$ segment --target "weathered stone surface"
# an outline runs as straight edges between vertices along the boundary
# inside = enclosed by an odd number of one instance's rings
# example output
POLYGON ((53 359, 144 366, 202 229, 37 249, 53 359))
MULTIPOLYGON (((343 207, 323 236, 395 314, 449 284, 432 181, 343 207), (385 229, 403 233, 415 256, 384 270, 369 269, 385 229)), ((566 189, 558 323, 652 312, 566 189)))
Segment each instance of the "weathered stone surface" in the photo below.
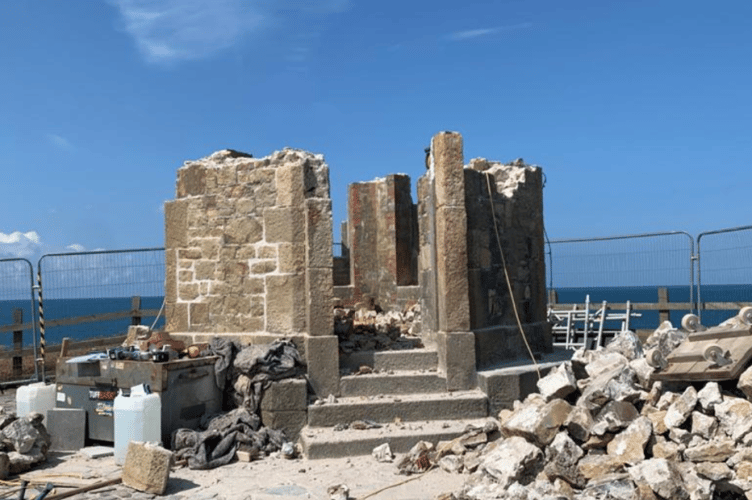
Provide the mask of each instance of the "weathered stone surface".
POLYGON ((596 378, 603 373, 612 372, 618 368, 622 368, 628 364, 628 360, 625 356, 618 352, 613 352, 603 351, 598 355, 594 356, 593 360, 585 366, 585 370, 590 378, 596 378))
POLYGON ((742 462, 752 462, 752 447, 741 447, 743 448, 738 448, 734 455, 727 460, 726 463, 729 467, 735 468, 735 467, 742 462))
POLYGON ((691 432, 702 437, 703 438, 708 440, 713 438, 717 429, 718 424, 715 418, 696 411, 691 414, 691 432))
POLYGON ((727 439, 722 440, 715 440, 707 442, 703 444, 687 448, 684 452, 685 459, 694 462, 723 462, 732 457, 737 450, 734 441, 727 439))
POLYGON ((726 397, 723 402, 715 405, 715 415, 722 430, 735 441, 739 440, 752 429, 752 403, 742 398, 726 397))
POLYGON ((122 480, 124 484, 139 491, 160 495, 164 493, 166 489, 170 471, 170 464, 173 453, 161 447, 147 443, 129 442, 128 447, 122 474, 122 480))
POLYGON ((733 471, 723 462, 700 462, 695 465, 695 469, 698 475, 713 481, 718 481, 727 479, 731 479, 734 475, 733 471))
POLYGON ((648 338, 644 343, 643 348, 646 350, 658 347, 664 357, 668 356, 687 336, 686 332, 675 329, 669 321, 664 321, 648 338))
POLYGON ((40 452, 31 451, 23 454, 13 451, 7 453, 9 461, 9 471, 10 475, 21 474, 30 470, 33 466, 46 460, 46 456, 40 452))
POLYGON ((641 342, 635 333, 631 331, 623 331, 617 335, 606 345, 605 350, 607 352, 615 352, 620 354, 630 361, 643 357, 643 350, 641 342))
POLYGON ((665 418, 665 423, 668 428, 677 427, 684 423, 694 409, 698 401, 697 392, 693 386, 689 386, 680 397, 673 402, 668 409, 665 418))
POLYGON ((752 399, 752 365, 740 375, 737 386, 745 395, 748 399, 752 399))
POLYGON ((680 471, 675 464, 664 459, 647 459, 629 468, 628 472, 635 482, 642 482, 648 484, 655 493, 664 498, 679 499, 688 499, 689 495, 683 484, 683 479, 680 471))
POLYGON ((642 499, 638 487, 626 473, 612 473, 595 479, 589 482, 586 488, 577 496, 578 500, 598 500, 602 499, 617 500, 633 500, 642 499))
POLYGON ((10 473, 10 461, 7 453, 0 452, 0 480, 7 479, 10 473))
POLYGON ((623 431, 615 436, 613 440, 607 444, 607 451, 610 456, 623 460, 624 463, 634 464, 640 462, 645 458, 644 451, 646 445, 652 434, 652 425, 650 421, 647 417, 640 417, 635 420, 623 431))
POLYGON ((715 406, 723 401, 719 386, 717 382, 708 382, 697 394, 700 407, 704 410, 709 411, 714 410, 715 406))
POLYGON ((2 436, 3 440, 7 440, 12 446, 14 451, 23 454, 30 452, 36 441, 39 436, 38 432, 30 422, 26 418, 21 418, 14 421, 2 430, 2 436))
POLYGON ((569 483, 582 487, 585 483, 584 479, 580 474, 577 468, 577 464, 579 460, 584 454, 583 450, 568 436, 566 432, 559 432, 552 442, 546 449, 545 455, 546 463, 544 470, 545 474, 551 479, 560 478, 564 479, 569 483))
POLYGON ((372 455, 374 459, 378 462, 391 462, 394 460, 394 456, 388 443, 383 443, 372 450, 372 455))
POLYGON ((645 412, 645 416, 650 420, 653 427, 653 432, 658 435, 665 434, 668 430, 665 424, 665 417, 667 410, 661 411, 653 409, 653 411, 645 412))
POLYGON ((438 461, 439 467, 443 470, 450 473, 456 473, 461 472, 464 464, 462 455, 447 455, 443 457, 438 461))
POLYGON ((656 409, 663 411, 668 409, 680 396, 679 394, 672 392, 664 392, 660 397, 658 401, 655 405, 656 409))
POLYGON ((615 435, 611 433, 607 433, 601 436, 592 434, 588 440, 581 445, 584 450, 596 450, 606 448, 609 442, 611 442, 615 436, 615 435))
POLYGON ((649 365, 644 357, 631 360, 629 363, 630 368, 634 371, 637 377, 639 385, 646 390, 652 389, 651 377, 655 370, 649 365))
POLYGON ((634 420, 640 415, 637 410, 631 403, 624 401, 611 401, 602 408, 594 419, 594 423, 591 429, 592 434, 602 435, 608 432, 616 432, 627 427, 634 420))
POLYGON ((588 454, 580 460, 577 467, 579 472, 587 481, 603 477, 608 474, 623 470, 624 466, 624 462, 619 459, 609 455, 597 454, 588 454))
POLYGON ((544 377, 538 380, 537 384, 540 394, 544 396, 547 400, 558 398, 564 398, 573 392, 577 390, 576 380, 573 373, 571 362, 565 362, 552 370, 544 377))
POLYGON ((568 431, 571 437, 580 442, 585 442, 590 438, 591 430, 594 421, 591 412, 586 408, 579 406, 572 407, 572 409, 564 424, 568 431))
POLYGON ((712 481, 701 476, 692 464, 683 463, 679 463, 679 467, 685 487, 690 496, 690 500, 712 500, 715 491, 715 487, 712 481))
POLYGON ((685 448, 685 447, 671 441, 662 440, 655 443, 652 447, 652 452, 653 458, 662 458, 673 461, 681 460, 682 456, 682 452, 685 448))
POLYGON ((554 438, 562 425, 566 420, 572 408, 565 400, 556 399, 545 404, 541 404, 536 399, 524 405, 511 416, 501 427, 502 433, 508 436, 521 436, 542 446, 549 444, 554 438))
POLYGON ((486 456, 481 465, 482 469, 496 480, 501 488, 506 488, 515 481, 525 484, 530 482, 539 471, 542 465, 543 453, 539 448, 521 437, 513 436, 502 441, 486 456))

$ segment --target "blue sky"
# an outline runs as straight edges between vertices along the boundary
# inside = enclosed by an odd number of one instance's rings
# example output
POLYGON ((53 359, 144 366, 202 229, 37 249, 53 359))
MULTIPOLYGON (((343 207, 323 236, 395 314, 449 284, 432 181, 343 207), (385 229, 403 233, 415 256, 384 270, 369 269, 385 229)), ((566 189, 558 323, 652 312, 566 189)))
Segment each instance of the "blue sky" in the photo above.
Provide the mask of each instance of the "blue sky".
POLYGON ((401 171, 416 180, 424 171, 423 149, 438 130, 456 130, 465 137, 465 161, 478 156, 505 161, 519 157, 543 167, 547 181, 544 194, 546 228, 551 239, 677 230, 697 232, 752 223, 752 170, 748 166, 752 153, 752 4, 747 0, 707 1, 406 1, 190 0, 32 1, 0 2, 0 163, 4 179, 0 208, 0 258, 15 256, 34 258, 45 252, 161 246, 163 242, 163 201, 174 198, 176 171, 185 160, 201 158, 219 149, 232 148, 263 156, 288 145, 324 154, 329 165, 336 224, 345 217, 346 185, 401 171))

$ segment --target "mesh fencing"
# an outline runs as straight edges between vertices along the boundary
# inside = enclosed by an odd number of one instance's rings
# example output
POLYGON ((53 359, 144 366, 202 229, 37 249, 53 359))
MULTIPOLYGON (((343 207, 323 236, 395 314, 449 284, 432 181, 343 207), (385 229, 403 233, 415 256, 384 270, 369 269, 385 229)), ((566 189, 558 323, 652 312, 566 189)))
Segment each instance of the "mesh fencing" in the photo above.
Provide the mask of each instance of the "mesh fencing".
POLYGON ((714 325, 730 317, 740 306, 735 303, 752 302, 752 225, 703 233, 697 236, 698 258, 698 294, 702 303, 725 303, 726 305, 716 305, 717 309, 701 310, 699 313, 705 325, 714 325))
MULTIPOLYGON (((60 343, 65 336, 75 340, 124 335, 131 324, 152 325, 163 303, 165 271, 164 260, 164 249, 160 248, 43 255, 38 264, 38 272, 41 280, 43 317, 46 344, 60 343)), ((159 329, 165 322, 162 314, 154 327, 159 329)))
POLYGON ((0 264, 0 351, 5 351, 0 359, 0 381, 7 383, 26 379, 32 373, 36 373, 36 368, 33 361, 36 357, 35 309, 33 291, 33 270, 32 265, 27 259, 1 259, 0 264), (29 348, 33 348, 33 357, 29 357, 24 364, 22 352, 29 348))

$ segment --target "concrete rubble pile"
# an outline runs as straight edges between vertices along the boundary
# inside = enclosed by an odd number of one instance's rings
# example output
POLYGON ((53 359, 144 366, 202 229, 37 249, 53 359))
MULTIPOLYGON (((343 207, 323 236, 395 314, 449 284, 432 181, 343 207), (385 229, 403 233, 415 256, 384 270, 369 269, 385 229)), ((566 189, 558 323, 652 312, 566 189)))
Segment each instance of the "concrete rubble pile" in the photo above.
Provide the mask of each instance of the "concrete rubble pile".
MULTIPOLYGON (((462 491, 452 497, 466 500, 511 499, 675 499, 752 498, 752 402, 752 367, 743 373, 739 380, 722 386, 718 382, 680 383, 651 382, 652 369, 646 361, 641 343, 632 332, 623 332, 604 348, 593 351, 580 349, 566 362, 538 381, 539 391, 499 414, 498 431, 491 422, 484 429, 471 429, 462 437, 433 447, 428 443, 419 443, 400 463, 400 470, 407 473, 424 471, 431 467, 470 474, 462 491)), ((658 348, 668 355, 687 335, 666 322, 645 343, 646 348, 658 348)))
POLYGON ((0 479, 4 479, 11 475, 23 473, 31 469, 35 465, 47 460, 47 452, 51 443, 50 437, 42 422, 44 418, 42 414, 34 412, 22 418, 18 418, 12 413, 5 413, 0 408, 0 479))
POLYGON ((420 307, 417 303, 402 312, 396 311, 383 311, 379 308, 362 308, 353 309, 338 307, 334 308, 334 330, 340 341, 339 345, 342 352, 346 354, 359 351, 413 349, 423 347, 420 339, 415 331, 415 325, 420 321, 420 307))

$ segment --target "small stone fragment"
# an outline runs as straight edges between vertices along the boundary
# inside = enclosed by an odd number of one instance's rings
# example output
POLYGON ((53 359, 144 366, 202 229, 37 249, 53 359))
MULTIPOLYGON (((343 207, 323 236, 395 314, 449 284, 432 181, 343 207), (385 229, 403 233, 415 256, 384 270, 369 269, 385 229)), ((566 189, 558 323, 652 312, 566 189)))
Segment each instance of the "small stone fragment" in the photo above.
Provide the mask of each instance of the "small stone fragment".
POLYGON ((650 421, 647 417, 640 417, 635 420, 623 431, 614 437, 612 441, 608 443, 607 448, 608 454, 613 457, 617 458, 628 464, 635 464, 641 461, 645 458, 644 449, 652 434, 652 425, 650 421))
POLYGON ((392 452, 388 443, 384 443, 372 449, 372 455, 378 462, 387 463, 394 461, 394 456, 392 452))
POLYGON ((664 459, 647 459, 631 467, 628 471, 630 475, 635 482, 643 482, 649 485, 654 492, 663 498, 677 499, 684 500, 689 499, 689 494, 683 484, 683 479, 680 471, 675 464, 664 459))
POLYGON ((327 493, 329 496, 329 500, 349 500, 349 488, 344 484, 338 484, 327 487, 327 493))
POLYGON ((685 459, 694 462, 724 462, 733 456, 737 450, 734 441, 727 439, 722 440, 714 440, 698 446, 688 447, 684 452, 685 459))
POLYGON ((689 386, 680 397, 675 400, 669 407, 665 419, 665 423, 668 428, 678 427, 687 419, 694 409, 698 400, 697 392, 693 386, 689 386))
POLYGON ((570 394, 577 390, 576 380, 572 368, 571 361, 564 363, 553 369, 544 377, 537 381, 537 386, 541 394, 545 397, 547 401, 558 398, 564 398, 570 394))
POLYGON ((165 491, 169 477, 172 452, 156 445, 131 441, 128 445, 122 476, 123 484, 137 490, 158 495, 162 495, 165 491))
POLYGON ((720 404, 723 400, 718 383, 716 382, 708 382, 697 394, 699 403, 702 409, 706 411, 714 410, 716 404, 720 404))

